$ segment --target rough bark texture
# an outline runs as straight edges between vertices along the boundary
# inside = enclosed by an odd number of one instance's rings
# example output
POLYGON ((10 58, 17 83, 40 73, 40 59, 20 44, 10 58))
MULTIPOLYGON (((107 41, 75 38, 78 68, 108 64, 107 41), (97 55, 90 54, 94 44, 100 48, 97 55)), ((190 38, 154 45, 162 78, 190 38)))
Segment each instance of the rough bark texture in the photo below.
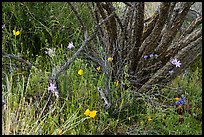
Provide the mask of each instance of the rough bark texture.
MULTIPOLYGON (((122 81, 128 78, 135 93, 140 92, 147 92, 153 85, 166 84, 180 74, 184 70, 201 54, 202 36, 202 17, 198 14, 190 16, 194 18, 189 21, 190 12, 193 2, 162 2, 151 16, 145 19, 145 2, 128 2, 120 3, 124 7, 117 9, 115 4, 111 2, 102 2, 100 3, 92 3, 91 7, 94 18, 97 24, 102 19, 106 18, 109 15, 116 9, 115 15, 103 26, 101 26, 97 38, 96 43, 90 43, 90 44, 94 50, 86 50, 86 55, 95 62, 101 66, 106 76, 106 85, 104 90, 109 99, 111 99, 112 94, 109 88, 111 77, 112 76, 112 80, 116 80, 122 81), (176 67, 170 62, 174 57, 181 62, 181 67, 176 67), (113 57, 113 61, 108 63, 107 59, 109 57, 113 57), (173 74, 168 73, 170 70, 174 70, 173 74), (188 25, 183 25, 185 21, 188 25)), ((111 105, 112 100, 109 100, 111 105)))

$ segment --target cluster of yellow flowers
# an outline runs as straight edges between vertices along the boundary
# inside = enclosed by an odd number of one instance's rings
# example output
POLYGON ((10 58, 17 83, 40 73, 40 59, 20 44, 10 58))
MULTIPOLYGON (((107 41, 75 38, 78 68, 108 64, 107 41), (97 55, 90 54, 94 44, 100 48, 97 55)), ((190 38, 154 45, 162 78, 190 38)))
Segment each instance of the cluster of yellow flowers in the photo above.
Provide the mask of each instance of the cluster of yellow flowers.
MULTIPOLYGON (((81 69, 78 70, 78 75, 83 75, 83 70, 81 69)), ((110 62, 114 61, 113 60, 113 58, 112 57, 108 57, 107 61, 108 60, 110 62)), ((100 71, 101 69, 99 65, 96 69, 98 70, 96 71, 100 71)), ((116 81, 116 86, 118 86, 119 81, 116 81)))
POLYGON ((97 111, 95 110, 91 111, 88 109, 83 113, 87 116, 91 116, 89 117, 94 118, 96 115, 97 111))
POLYGON ((13 35, 17 36, 20 35, 20 31, 13 30, 13 35))

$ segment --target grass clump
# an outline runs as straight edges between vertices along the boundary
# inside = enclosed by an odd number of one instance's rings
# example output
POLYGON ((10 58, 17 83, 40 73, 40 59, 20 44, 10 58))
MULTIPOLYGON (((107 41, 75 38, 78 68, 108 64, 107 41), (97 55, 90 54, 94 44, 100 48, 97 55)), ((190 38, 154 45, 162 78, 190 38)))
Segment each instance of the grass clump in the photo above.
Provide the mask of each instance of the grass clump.
MULTIPOLYGON (((97 90, 98 87, 104 88, 105 82, 105 74, 94 64, 80 57, 76 59, 62 75, 58 78, 59 98, 48 91, 49 82, 48 78, 51 74, 53 66, 58 68, 74 54, 80 46, 83 40, 78 22, 75 16, 67 4, 55 2, 51 3, 44 2, 38 3, 14 2, 10 3, 4 2, 2 15, 5 27, 2 31, 2 50, 8 53, 17 55, 32 62, 33 66, 30 71, 24 64, 15 61, 6 57, 2 57, 2 92, 5 103, 2 107, 2 135, 14 134, 41 135, 50 134, 54 135, 65 134, 90 135, 94 134, 135 135, 144 135, 148 134, 155 135, 176 135, 185 134, 198 135, 202 134, 202 80, 200 75, 202 69, 200 65, 195 65, 193 70, 179 76, 160 91, 155 84, 151 90, 146 93, 142 94, 137 98, 133 98, 131 88, 125 88, 121 85, 128 82, 127 80, 110 82, 110 90, 114 93, 113 98, 121 97, 121 100, 115 103, 115 108, 121 108, 123 104, 128 102, 129 106, 119 111, 117 115, 112 114, 104 109, 104 103, 97 90), (186 96, 186 102, 192 104, 191 111, 191 116, 186 110, 180 117, 174 107, 176 101, 175 98, 186 96), (97 111, 96 115, 92 116, 84 114, 87 109, 91 111, 97 111), (65 49, 70 42, 73 42, 74 48, 70 49, 65 49), (19 35, 14 36, 13 30, 20 31, 19 35), (52 55, 48 53, 49 49, 54 50, 52 55), (82 70, 80 74, 78 70, 82 70), (178 121, 182 118, 182 122, 178 121)), ((93 25, 88 8, 84 5, 88 3, 78 3, 81 7, 80 13, 87 24, 93 25)), ((200 64, 200 59, 195 63, 200 64)))

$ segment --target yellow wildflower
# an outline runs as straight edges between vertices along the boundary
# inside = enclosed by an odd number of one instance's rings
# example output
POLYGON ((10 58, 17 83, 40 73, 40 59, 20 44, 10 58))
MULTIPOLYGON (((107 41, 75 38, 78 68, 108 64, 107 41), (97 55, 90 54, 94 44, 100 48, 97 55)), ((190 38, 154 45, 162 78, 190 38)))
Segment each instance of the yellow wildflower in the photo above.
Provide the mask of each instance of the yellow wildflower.
POLYGON ((129 116, 128 118, 129 122, 131 118, 129 116))
POLYGON ((91 111, 88 109, 83 113, 87 116, 89 116, 89 115, 91 111))
POLYGON ((99 72, 100 70, 100 66, 96 68, 99 72))
POLYGON ((16 31, 14 29, 13 31, 13 35, 16 35, 16 31))
POLYGON ((117 80, 113 83, 117 86, 119 85, 119 81, 117 80))
POLYGON ((62 135, 62 129, 60 127, 58 130, 58 135, 62 135))
POLYGON ((63 124, 64 122, 64 118, 62 116, 61 121, 63 124))
POLYGON ((81 68, 78 72, 79 75, 83 75, 83 70, 81 68))
POLYGON ((177 101, 181 98, 176 97, 175 100, 177 101))
POLYGON ((110 57, 109 56, 108 61, 112 62, 110 61, 113 61, 113 59, 114 58, 110 57))
POLYGON ((97 111, 95 110, 94 110, 90 112, 89 116, 92 118, 94 118, 96 115, 97 111))
POLYGON ((150 116, 148 116, 148 122, 149 124, 152 120, 150 116))
POLYGON ((13 31, 13 35, 17 36, 20 35, 20 31, 17 31, 17 33, 14 29, 13 31))

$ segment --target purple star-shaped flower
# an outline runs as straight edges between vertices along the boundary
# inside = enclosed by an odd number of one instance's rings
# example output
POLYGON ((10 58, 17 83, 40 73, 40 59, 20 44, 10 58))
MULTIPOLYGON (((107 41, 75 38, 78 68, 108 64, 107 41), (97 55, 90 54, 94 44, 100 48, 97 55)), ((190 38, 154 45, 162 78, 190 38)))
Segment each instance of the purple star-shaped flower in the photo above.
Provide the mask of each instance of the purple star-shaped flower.
POLYGON ((74 48, 74 46, 72 42, 70 42, 67 47, 69 49, 74 48))
POLYGON ((174 65, 176 65, 176 67, 180 67, 181 65, 180 61, 176 59, 172 59, 174 60, 171 60, 171 63, 174 65))
POLYGON ((149 57, 146 55, 143 57, 146 59, 149 57))
POLYGON ((175 63, 176 67, 180 67, 181 64, 179 60, 178 62, 175 63))
POLYGON ((48 87, 48 91, 52 90, 50 91, 54 92, 56 88, 56 86, 54 84, 50 83, 50 87, 48 87))
POLYGON ((171 63, 175 65, 175 64, 177 61, 177 59, 173 59, 172 61, 171 59, 171 63))

